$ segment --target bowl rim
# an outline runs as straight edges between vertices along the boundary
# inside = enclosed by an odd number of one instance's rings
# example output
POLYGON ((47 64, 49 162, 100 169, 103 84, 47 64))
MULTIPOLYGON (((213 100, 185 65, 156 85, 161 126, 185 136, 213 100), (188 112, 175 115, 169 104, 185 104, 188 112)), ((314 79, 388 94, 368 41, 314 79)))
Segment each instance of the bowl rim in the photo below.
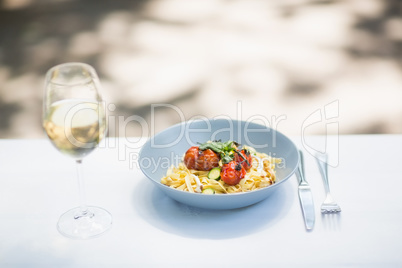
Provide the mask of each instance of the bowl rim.
POLYGON ((252 191, 235 193, 225 194, 209 195, 205 195, 197 193, 193 193, 179 190, 167 186, 163 184, 159 181, 155 181, 154 179, 150 178, 143 168, 140 160, 142 156, 145 147, 151 140, 158 136, 162 133, 170 129, 193 122, 197 122, 224 121, 228 122, 229 121, 236 123, 246 122, 261 126, 267 129, 269 129, 284 137, 296 150, 298 152, 298 148, 292 140, 281 132, 272 128, 256 123, 243 120, 216 118, 218 119, 210 118, 206 119, 196 119, 184 121, 173 125, 166 128, 160 131, 153 136, 148 138, 148 139, 143 145, 140 150, 138 159, 140 168, 142 172, 148 179, 154 183, 159 187, 163 187, 169 191, 173 193, 183 193, 184 195, 195 196, 207 196, 210 198, 228 198, 228 196, 243 196, 249 194, 265 191, 275 188, 279 186, 283 183, 287 181, 296 171, 300 163, 300 158, 299 153, 297 153, 297 163, 294 168, 290 171, 288 176, 266 187, 258 189, 252 191))

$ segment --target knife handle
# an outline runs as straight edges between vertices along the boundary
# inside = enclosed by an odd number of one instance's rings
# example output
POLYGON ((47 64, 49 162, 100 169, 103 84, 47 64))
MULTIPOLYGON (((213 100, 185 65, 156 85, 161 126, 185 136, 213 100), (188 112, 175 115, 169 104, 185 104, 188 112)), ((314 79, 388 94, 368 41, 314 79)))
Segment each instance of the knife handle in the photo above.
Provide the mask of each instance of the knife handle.
POLYGON ((298 167, 300 179, 300 182, 305 182, 305 177, 304 179, 305 174, 304 169, 304 156, 302 151, 300 150, 299 149, 300 163, 298 167))

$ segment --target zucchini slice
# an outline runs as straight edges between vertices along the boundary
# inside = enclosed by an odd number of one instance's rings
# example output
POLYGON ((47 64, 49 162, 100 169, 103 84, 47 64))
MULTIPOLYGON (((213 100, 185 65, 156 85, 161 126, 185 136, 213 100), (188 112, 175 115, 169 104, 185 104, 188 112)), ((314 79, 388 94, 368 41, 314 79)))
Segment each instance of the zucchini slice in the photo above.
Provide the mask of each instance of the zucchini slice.
POLYGON ((219 180, 221 172, 221 169, 218 167, 211 169, 208 174, 208 178, 211 179, 215 180, 219 180))
POLYGON ((205 188, 202 192, 202 194, 215 194, 215 190, 211 188, 205 188))

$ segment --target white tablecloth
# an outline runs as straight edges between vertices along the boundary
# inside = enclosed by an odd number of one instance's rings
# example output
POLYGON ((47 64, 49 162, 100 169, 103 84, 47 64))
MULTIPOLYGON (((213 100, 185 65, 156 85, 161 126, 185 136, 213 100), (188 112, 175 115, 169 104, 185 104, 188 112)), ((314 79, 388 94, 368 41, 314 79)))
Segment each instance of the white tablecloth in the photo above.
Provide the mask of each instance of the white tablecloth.
MULTIPOLYGON (((212 211, 189 207, 172 200, 156 189, 139 170, 137 160, 139 148, 144 140, 107 139, 100 148, 84 160, 84 168, 87 190, 87 203, 105 208, 113 215, 113 228, 101 237, 87 240, 74 240, 66 238, 58 233, 56 226, 59 216, 67 210, 77 205, 78 193, 74 162, 57 152, 47 140, 0 140, 0 267, 183 267, 225 267, 277 267, 281 266, 300 267, 402 267, 402 180, 401 163, 402 135, 370 135, 364 136, 339 136, 339 157, 337 145, 331 149, 335 160, 329 170, 331 189, 343 211, 338 215, 321 216, 319 208, 325 196, 322 181, 314 158, 309 153, 305 154, 306 176, 311 185, 316 208, 316 223, 313 231, 306 232, 297 193, 297 180, 294 176, 269 198, 253 206, 236 210, 212 211)), ((322 147, 326 137, 308 137, 309 146, 322 147)), ((292 137, 296 144, 301 145, 300 137, 292 137)), ((330 137, 329 141, 334 144, 336 137, 330 137)))

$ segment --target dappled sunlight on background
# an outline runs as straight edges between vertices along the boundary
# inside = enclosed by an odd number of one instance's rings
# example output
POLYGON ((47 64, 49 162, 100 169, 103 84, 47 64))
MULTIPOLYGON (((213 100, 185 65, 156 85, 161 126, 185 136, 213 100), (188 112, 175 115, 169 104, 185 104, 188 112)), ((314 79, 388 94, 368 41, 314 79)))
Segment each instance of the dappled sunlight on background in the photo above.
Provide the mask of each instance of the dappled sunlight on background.
MULTIPOLYGON (((35 138, 44 136, 41 125, 41 117, 44 75, 49 68, 62 62, 79 61, 93 65, 98 72, 104 88, 104 96, 107 101, 112 122, 110 135, 151 135, 139 120, 129 119, 135 114, 159 131, 178 122, 201 116, 211 117, 224 116, 246 120, 256 115, 264 116, 271 123, 281 117, 274 127, 288 135, 300 135, 303 124, 312 113, 335 101, 339 104, 339 131, 343 134, 370 133, 402 133, 402 18, 402 4, 398 1, 361 0, 339 1, 298 0, 276 1, 246 0, 195 0, 142 0, 138 1, 118 0, 112 2, 67 0, 2 0, 0 11, 0 138, 35 138)), ((308 134, 322 134, 326 131, 325 122, 308 127, 308 134)))

